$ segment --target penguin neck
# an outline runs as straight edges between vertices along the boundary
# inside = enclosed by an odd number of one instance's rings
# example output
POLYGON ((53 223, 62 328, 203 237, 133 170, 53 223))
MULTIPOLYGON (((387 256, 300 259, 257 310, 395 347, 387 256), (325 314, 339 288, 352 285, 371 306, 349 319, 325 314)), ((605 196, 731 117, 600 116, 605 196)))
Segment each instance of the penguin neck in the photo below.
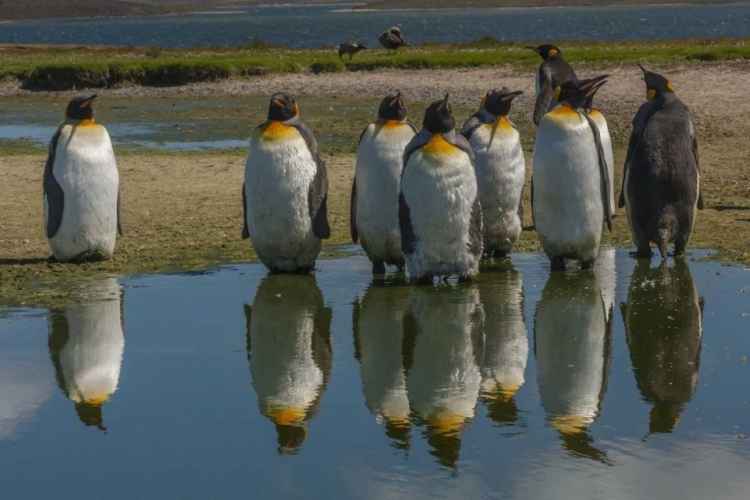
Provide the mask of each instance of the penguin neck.
POLYGON ((656 105, 661 107, 668 104, 672 103, 678 100, 676 93, 672 92, 667 92, 665 93, 660 93, 655 96, 651 101, 656 105))
POLYGON ((72 118, 66 117, 65 123, 68 124, 76 126, 88 126, 95 125, 95 122, 93 118, 76 119, 72 118))

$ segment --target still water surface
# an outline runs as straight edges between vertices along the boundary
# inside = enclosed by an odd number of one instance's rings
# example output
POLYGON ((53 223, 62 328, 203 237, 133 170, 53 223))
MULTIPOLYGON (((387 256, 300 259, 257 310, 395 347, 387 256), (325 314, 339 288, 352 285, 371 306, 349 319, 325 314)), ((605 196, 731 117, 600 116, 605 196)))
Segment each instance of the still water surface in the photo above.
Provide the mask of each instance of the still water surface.
POLYGON ((488 34, 503 41, 642 40, 731 37, 750 37, 750 4, 724 5, 689 5, 482 9, 391 11, 342 11, 343 6, 326 6, 241 8, 226 12, 172 16, 30 21, 0 24, 0 43, 34 43, 139 46, 155 44, 167 47, 226 46, 249 44, 257 37, 268 43, 294 47, 317 48, 324 44, 335 45, 354 37, 369 47, 379 47, 378 34, 392 25, 400 25, 408 43, 418 44, 428 42, 450 43, 474 41, 488 34))
POLYGON ((369 262, 361 256, 320 262, 316 277, 268 276, 261 265, 237 265, 206 273, 105 279, 76 289, 84 303, 65 310, 0 310, 0 478, 5 498, 192 498, 250 496, 257 498, 749 498, 750 489, 750 375, 750 270, 700 262, 637 263, 624 252, 605 248, 594 272, 549 273, 545 257, 527 253, 487 269, 474 284, 410 287, 395 278, 372 283, 369 262))

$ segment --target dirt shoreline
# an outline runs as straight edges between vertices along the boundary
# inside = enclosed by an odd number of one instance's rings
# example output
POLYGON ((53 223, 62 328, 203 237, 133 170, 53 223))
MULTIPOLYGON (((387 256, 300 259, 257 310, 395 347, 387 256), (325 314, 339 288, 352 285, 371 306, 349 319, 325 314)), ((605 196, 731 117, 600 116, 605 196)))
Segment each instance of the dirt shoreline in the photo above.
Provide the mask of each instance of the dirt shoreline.
MULTIPOLYGON (((255 256, 249 243, 239 238, 242 221, 240 195, 244 163, 244 151, 183 154, 145 153, 120 155, 125 236, 119 239, 115 258, 109 262, 79 266, 46 263, 50 254, 44 234, 41 207, 41 179, 45 156, 39 153, 0 157, 0 176, 3 180, 3 194, 0 198, 0 305, 41 304, 63 300, 65 292, 51 286, 74 278, 110 274, 133 274, 184 269, 200 269, 228 262, 247 262, 255 256)), ((696 117, 706 210, 700 211, 690 247, 719 249, 719 259, 750 264, 750 144, 746 139, 750 102, 741 98, 738 83, 750 77, 750 63, 677 66, 652 69, 667 73, 696 117)), ((504 86, 525 91, 510 115, 522 131, 528 173, 531 169, 534 128, 530 120, 534 84, 530 74, 502 68, 446 71, 398 71, 326 75, 284 75, 173 88, 131 88, 100 91, 103 100, 109 95, 156 99, 191 95, 197 100, 210 100, 212 96, 263 96, 284 88, 299 95, 304 113, 304 96, 326 99, 335 110, 340 96, 368 99, 399 89, 410 99, 413 120, 418 123, 425 104, 449 91, 459 111, 457 120, 462 122, 487 88, 504 86)), ((607 117, 615 148, 616 195, 620 190, 622 164, 633 114, 645 98, 643 84, 635 68, 582 68, 581 77, 606 72, 612 76, 598 96, 598 105, 607 117)), ((328 245, 348 243, 349 192, 354 168, 354 155, 326 155, 330 182, 330 220, 334 234, 328 245)), ((605 236, 603 244, 626 246, 632 245, 623 210, 618 210, 613 234, 605 236)), ((526 230, 519 244, 518 251, 540 250, 535 232, 526 230)), ((0 101, 26 92, 5 84, 0 85, 0 101)), ((526 226, 531 226, 529 189, 525 190, 526 226)), ((54 94, 64 101, 71 93, 54 94)), ((346 120, 346 107, 341 108, 342 119, 346 120)), ((260 121, 263 117, 248 117, 249 121, 260 121)))

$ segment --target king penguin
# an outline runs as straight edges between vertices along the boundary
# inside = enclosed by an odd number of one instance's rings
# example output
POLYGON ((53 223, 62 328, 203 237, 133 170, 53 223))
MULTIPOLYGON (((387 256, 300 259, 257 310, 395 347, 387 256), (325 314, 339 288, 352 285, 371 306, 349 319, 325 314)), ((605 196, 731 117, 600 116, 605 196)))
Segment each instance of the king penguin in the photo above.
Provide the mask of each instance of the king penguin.
POLYGON ((443 465, 452 468, 457 466, 461 445, 461 435, 475 414, 481 387, 482 346, 484 342, 484 315, 479 298, 479 290, 473 285, 460 284, 448 287, 418 287, 411 293, 403 321, 404 327, 404 360, 406 375, 406 387, 416 421, 425 428, 432 455, 443 465))
POLYGON ((649 433, 671 432, 678 423, 682 412, 691 400, 697 388, 702 340, 702 320, 704 301, 698 294, 688 264, 682 259, 678 259, 670 269, 664 260, 657 268, 650 268, 650 261, 639 260, 634 269, 628 290, 627 302, 620 305, 634 374, 638 388, 644 400, 652 406, 649 417, 649 433))
POLYGON ((455 131, 455 121, 447 93, 444 99, 433 102, 426 110, 422 129, 408 144, 404 153, 404 165, 399 202, 399 220, 402 250, 406 259, 406 265, 411 279, 432 282, 433 276, 446 277, 452 274, 458 274, 460 280, 468 280, 477 274, 479 261, 483 252, 482 231, 482 213, 474 165, 474 154, 467 140, 455 131))
POLYGON ((363 297, 354 302, 352 317, 355 351, 355 356, 359 360, 362 382, 362 389, 367 407, 374 416, 376 421, 385 427, 386 434, 392 441, 392 445, 398 449, 408 450, 410 446, 411 420, 411 412, 406 386, 406 378, 403 361, 403 320, 411 288, 377 282, 373 282, 366 291, 363 297))
POLYGON ((243 204, 245 225, 242 232, 243 239, 250 238, 259 258, 271 272, 288 272, 306 274, 314 271, 315 261, 321 248, 322 240, 330 237, 330 229, 327 217, 328 178, 325 165, 312 132, 299 116, 299 107, 293 96, 283 93, 278 93, 271 96, 267 121, 257 127, 252 133, 245 169, 245 181, 243 187, 243 204))
POLYGON ((650 242, 655 242, 663 259, 667 257, 667 246, 674 242, 674 256, 683 255, 695 222, 696 209, 703 209, 700 185, 700 172, 695 128, 690 110, 677 96, 674 85, 663 76, 649 71, 639 65, 643 72, 647 90, 647 102, 642 105, 635 116, 624 167, 623 182, 619 205, 626 208, 629 225, 639 258, 651 258, 650 242))
POLYGON ((404 266, 398 222, 398 201, 403 163, 403 153, 406 146, 416 134, 416 128, 406 120, 407 111, 401 93, 384 97, 379 107, 377 120, 369 125, 361 134, 356 162, 355 177, 352 188, 350 210, 350 224, 351 236, 354 243, 360 242, 372 263, 373 274, 385 274, 385 265, 393 265, 402 270, 404 266))
POLYGON ((504 257, 510 252, 521 234, 523 218, 522 197, 525 179, 525 162, 518 129, 507 117, 510 111, 512 100, 523 92, 503 89, 487 92, 481 102, 480 109, 466 121, 460 132, 469 141, 475 156, 475 167, 483 218, 483 235, 484 251, 489 257, 504 257))
POLYGON ((584 111, 595 123, 598 129, 607 167, 609 182, 609 197, 610 213, 615 216, 616 209, 614 192, 614 162, 612 144, 607 122, 605 118, 599 109, 595 108, 593 102, 594 94, 591 94, 587 99, 584 105, 584 111))
POLYGON ((543 249, 550 259, 553 270, 565 269, 565 258, 580 260, 584 269, 591 268, 597 257, 604 221, 611 232, 608 171, 598 129, 592 118, 578 111, 583 105, 586 99, 605 83, 607 75, 591 79, 567 82, 558 88, 555 93, 560 105, 544 116, 538 128, 533 158, 532 203, 535 224, 543 249))
POLYGON ((102 405, 107 402, 118 387, 124 349, 124 293, 114 277, 86 288, 80 304, 66 310, 53 310, 50 315, 48 345, 58 384, 63 393, 75 404, 75 410, 80 420, 86 425, 106 430, 103 420, 102 405))
POLYGON ((592 446, 592 439, 586 431, 600 412, 607 386, 611 356, 612 331, 607 322, 604 304, 593 272, 577 272, 573 273, 551 273, 538 301, 534 317, 534 350, 536 358, 537 380, 541 402, 551 426, 559 432, 564 448, 601 461, 605 454, 592 446))
POLYGON ((67 107, 64 122, 60 125, 51 140, 43 177, 44 207, 44 218, 47 236, 54 258, 62 262, 110 259, 114 251, 117 233, 122 234, 122 223, 120 209, 119 173, 109 134, 103 126, 94 122, 93 102, 98 95, 72 98, 67 107))
POLYGON ((307 422, 316 416, 330 377, 332 354, 330 338, 331 309, 324 307, 323 296, 313 276, 272 275, 264 278, 259 285, 252 306, 245 304, 247 353, 252 381, 257 396, 260 413, 273 422, 276 430, 279 454, 296 454, 307 437, 307 422))
POLYGON ((543 61, 538 70, 535 80, 536 100, 534 110, 533 121, 538 126, 544 114, 551 110, 558 104, 554 94, 557 87, 568 81, 577 79, 575 72, 568 62, 564 58, 560 48, 551 44, 544 44, 536 47, 525 47, 528 49, 535 51, 542 57, 543 61))

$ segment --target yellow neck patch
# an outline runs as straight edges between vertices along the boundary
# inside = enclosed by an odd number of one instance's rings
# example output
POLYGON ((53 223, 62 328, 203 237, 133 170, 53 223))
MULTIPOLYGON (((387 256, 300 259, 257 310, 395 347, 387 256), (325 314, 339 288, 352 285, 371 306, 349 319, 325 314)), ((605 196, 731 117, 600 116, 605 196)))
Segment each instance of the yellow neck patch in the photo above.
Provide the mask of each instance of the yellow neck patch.
POLYGON ((272 141, 279 140, 287 138, 297 130, 294 127, 286 125, 279 121, 271 121, 265 128, 261 130, 261 140, 272 141))
POLYGON ((297 425, 303 421, 306 413, 304 408, 280 408, 268 412, 266 416, 270 418, 278 425, 297 425))
POLYGON ((574 116, 578 117, 579 113, 571 107, 567 105, 562 105, 557 107, 550 112, 551 115, 565 117, 570 117, 574 116))
POLYGON ((582 416, 571 415, 569 416, 561 416, 555 417, 552 423, 553 427, 564 434, 569 435, 581 434, 586 428, 586 418, 582 416))
POLYGON ((107 395, 103 395, 99 396, 96 396, 83 399, 85 403, 96 406, 100 406, 107 402, 109 398, 107 395))
POLYGON ((397 120, 386 120, 382 125, 383 128, 396 128, 405 125, 397 120))
POLYGON ((79 122, 77 126, 82 127, 86 127, 95 126, 97 125, 94 121, 93 119, 84 119, 79 122))
POLYGON ((424 153, 432 155, 441 155, 450 154, 456 151, 458 148, 446 140, 445 139, 442 134, 434 134, 431 140, 422 148, 424 153))
POLYGON ((428 424, 435 434, 444 435, 451 435, 459 432, 466 419, 460 414, 448 412, 442 412, 428 419, 428 424))

